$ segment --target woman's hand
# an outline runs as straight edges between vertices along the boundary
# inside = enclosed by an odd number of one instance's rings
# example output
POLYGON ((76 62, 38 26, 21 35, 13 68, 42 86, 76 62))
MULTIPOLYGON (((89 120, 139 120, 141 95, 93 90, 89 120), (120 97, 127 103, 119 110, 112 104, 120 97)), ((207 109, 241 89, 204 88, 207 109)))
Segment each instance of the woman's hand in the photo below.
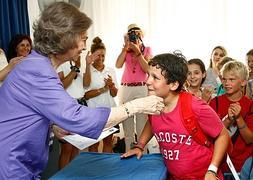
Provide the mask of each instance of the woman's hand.
POLYGON ((104 78, 105 85, 110 88, 110 86, 111 88, 114 84, 112 80, 112 78, 109 74, 108 77, 109 78, 104 78))
POLYGON ((120 156, 122 159, 127 158, 131 156, 132 156, 136 155, 138 160, 139 159, 141 158, 143 154, 142 150, 138 149, 140 148, 135 148, 133 149, 132 149, 120 156))
POLYGON ((164 106, 163 99, 154 95, 153 95, 142 98, 140 98, 127 102, 124 104, 120 106, 111 108, 111 112, 109 116, 108 120, 105 126, 105 128, 114 126, 115 125, 120 123, 124 120, 133 115, 138 113, 151 114, 160 114, 164 108, 164 106))
POLYGON ((211 99, 212 95, 214 91, 214 88, 210 86, 206 86, 208 87, 203 87, 202 92, 202 99, 206 101, 208 104, 211 99))
POLYGON ((8 65, 12 70, 15 66, 16 65, 21 62, 21 61, 23 57, 24 56, 18 56, 20 57, 15 57, 11 59, 8 65))
POLYGON ((137 44, 133 43, 134 42, 129 42, 129 49, 133 50, 135 53, 136 54, 140 54, 141 52, 139 46, 141 45, 137 44))
POLYGON ((52 126, 52 130, 54 134, 58 139, 62 139, 63 137, 70 134, 71 133, 67 131, 54 124, 52 126))
POLYGON ((90 65, 91 64, 98 58, 98 54, 96 52, 92 54, 90 54, 90 51, 88 51, 86 57, 86 64, 90 65))
POLYGON ((129 111, 130 115, 129 113, 130 116, 136 113, 153 114, 160 114, 164 108, 164 104, 163 99, 157 96, 153 95, 142 98, 139 98, 125 103, 125 105, 129 111))

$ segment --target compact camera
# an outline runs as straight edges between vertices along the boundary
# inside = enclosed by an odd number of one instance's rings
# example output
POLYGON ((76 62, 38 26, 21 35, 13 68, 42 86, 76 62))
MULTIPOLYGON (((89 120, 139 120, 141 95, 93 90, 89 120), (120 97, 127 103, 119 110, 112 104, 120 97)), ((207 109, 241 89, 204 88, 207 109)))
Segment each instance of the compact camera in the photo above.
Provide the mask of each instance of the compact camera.
POLYGON ((128 35, 130 42, 136 43, 136 42, 139 38, 139 37, 135 31, 134 30, 129 32, 128 31, 128 35))

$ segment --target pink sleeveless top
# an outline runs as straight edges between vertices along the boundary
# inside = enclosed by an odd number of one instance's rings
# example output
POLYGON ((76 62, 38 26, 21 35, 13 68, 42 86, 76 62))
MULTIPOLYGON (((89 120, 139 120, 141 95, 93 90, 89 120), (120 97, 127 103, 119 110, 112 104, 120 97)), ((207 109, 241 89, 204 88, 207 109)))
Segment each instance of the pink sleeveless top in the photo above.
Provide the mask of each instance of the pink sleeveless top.
MULTIPOLYGON (((142 70, 141 67, 141 66, 137 58, 135 57, 133 57, 132 53, 127 53, 125 59, 125 66, 121 81, 121 83, 127 83, 142 82, 146 82, 147 78, 147 73, 142 70)), ((151 56, 151 48, 149 47, 145 47, 143 54, 143 56, 151 56)))

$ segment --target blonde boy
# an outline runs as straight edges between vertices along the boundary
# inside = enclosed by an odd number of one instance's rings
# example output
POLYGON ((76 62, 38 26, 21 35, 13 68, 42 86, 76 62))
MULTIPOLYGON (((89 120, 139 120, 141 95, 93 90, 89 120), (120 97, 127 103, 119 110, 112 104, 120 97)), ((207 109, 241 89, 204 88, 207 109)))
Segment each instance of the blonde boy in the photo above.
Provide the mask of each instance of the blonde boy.
MULTIPOLYGON (((249 74, 247 67, 242 63, 237 61, 233 61, 225 64, 221 69, 222 83, 226 93, 211 100, 210 105, 217 113, 222 120, 225 127, 229 129, 230 136, 234 145, 233 147, 233 151, 230 157, 237 171, 240 172, 242 166, 245 161, 248 157, 252 155, 253 149, 253 120, 252 105, 252 101, 242 94, 242 89, 246 85, 249 74)), ((224 168, 224 172, 228 172, 228 167, 224 168)))

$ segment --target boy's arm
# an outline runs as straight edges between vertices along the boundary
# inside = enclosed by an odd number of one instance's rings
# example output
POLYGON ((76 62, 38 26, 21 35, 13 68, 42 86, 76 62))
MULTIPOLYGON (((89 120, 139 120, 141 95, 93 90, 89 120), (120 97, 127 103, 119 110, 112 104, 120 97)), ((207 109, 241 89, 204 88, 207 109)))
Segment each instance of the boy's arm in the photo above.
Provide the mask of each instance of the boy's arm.
POLYGON ((130 150, 122 155, 121 154, 121 158, 125 158, 135 155, 136 155, 138 160, 139 159, 142 157, 142 153, 145 146, 153 136, 153 135, 150 122, 149 123, 149 119, 146 123, 142 132, 136 148, 134 148, 130 150))
POLYGON ((214 150, 211 162, 211 164, 218 168, 220 166, 221 162, 223 159, 229 144, 229 137, 230 139, 228 132, 226 128, 224 127, 217 138, 215 139, 214 146, 214 150))
POLYGON ((152 129, 151 125, 149 120, 147 120, 147 121, 142 132, 138 142, 139 143, 143 144, 145 146, 150 140, 153 136, 152 129))
MULTIPOLYGON (((249 128, 244 120, 241 115, 236 119, 237 127, 242 137, 246 143, 247 144, 249 144, 253 143, 253 133, 251 129, 249 128)), ((252 116, 248 116, 251 117, 252 119, 252 116)))
MULTIPOLYGON (((230 104, 230 106, 228 110, 228 115, 233 122, 236 122, 238 130, 239 130, 240 134, 246 143, 247 144, 253 143, 253 133, 249 126, 253 127, 249 124, 249 123, 253 121, 253 117, 251 112, 248 112, 248 115, 246 115, 247 120, 242 118, 241 111, 241 106, 237 101, 236 103, 230 104), (249 122, 247 125, 246 121, 249 122)), ((248 111, 251 111, 251 107, 250 110, 248 111)))
POLYGON ((211 162, 206 173, 205 178, 206 179, 211 179, 215 178, 216 180, 217 175, 217 171, 223 159, 226 154, 226 151, 228 147, 229 143, 229 138, 230 138, 228 133, 225 127, 224 127, 217 138, 215 139, 214 146, 214 150, 211 162))

